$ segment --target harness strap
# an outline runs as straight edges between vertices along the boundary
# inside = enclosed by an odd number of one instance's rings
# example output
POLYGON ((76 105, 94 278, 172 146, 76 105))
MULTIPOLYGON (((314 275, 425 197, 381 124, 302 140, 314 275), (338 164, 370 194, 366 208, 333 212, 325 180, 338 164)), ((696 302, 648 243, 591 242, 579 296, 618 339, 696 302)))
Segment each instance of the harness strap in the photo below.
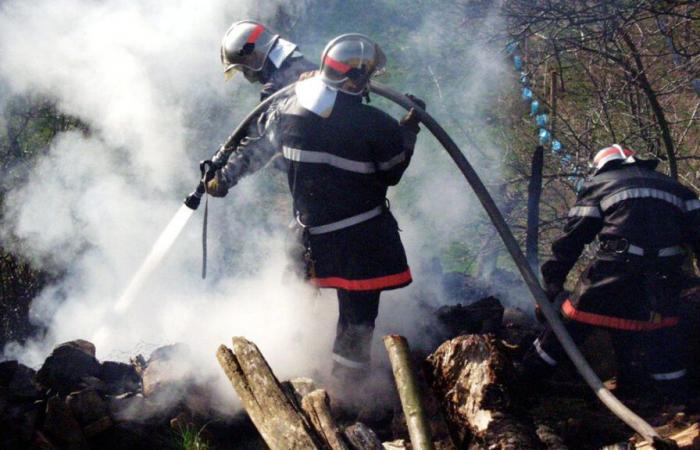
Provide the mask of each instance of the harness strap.
POLYGON ((319 226, 312 227, 308 227, 308 232, 313 235, 322 234, 340 230, 364 222, 380 215, 384 211, 385 207, 381 205, 368 211, 331 223, 319 226))
POLYGON ((587 312, 576 309, 569 298, 562 305, 562 312, 564 316, 572 320, 579 322, 597 326, 629 331, 647 331, 676 326, 679 322, 679 317, 662 317, 655 313, 650 321, 643 321, 627 319, 587 312))

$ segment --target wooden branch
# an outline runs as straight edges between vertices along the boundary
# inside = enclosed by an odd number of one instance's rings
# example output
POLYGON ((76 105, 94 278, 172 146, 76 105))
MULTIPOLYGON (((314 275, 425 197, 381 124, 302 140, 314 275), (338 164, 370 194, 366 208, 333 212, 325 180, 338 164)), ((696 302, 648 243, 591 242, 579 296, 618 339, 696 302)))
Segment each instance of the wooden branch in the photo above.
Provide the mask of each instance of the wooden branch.
POLYGON ((344 432, 345 436, 351 444, 352 449, 357 450, 385 450, 381 442, 373 431, 365 425, 359 422, 346 428, 344 432))
POLYGON ((330 411, 329 398, 325 390, 317 389, 303 397, 301 404, 303 410, 318 434, 326 441, 332 450, 349 450, 348 446, 345 442, 341 433, 332 416, 330 411))
POLYGON ((233 351, 222 345, 217 352, 217 358, 224 371, 240 398, 251 419, 267 444, 272 450, 311 449, 324 449, 301 413, 294 406, 283 390, 279 382, 255 344, 240 337, 233 337, 233 351))
POLYGON ((388 353, 406 421, 413 450, 434 450, 429 423, 427 419, 416 377, 412 366, 408 344, 404 336, 392 335, 386 335, 383 340, 388 353))

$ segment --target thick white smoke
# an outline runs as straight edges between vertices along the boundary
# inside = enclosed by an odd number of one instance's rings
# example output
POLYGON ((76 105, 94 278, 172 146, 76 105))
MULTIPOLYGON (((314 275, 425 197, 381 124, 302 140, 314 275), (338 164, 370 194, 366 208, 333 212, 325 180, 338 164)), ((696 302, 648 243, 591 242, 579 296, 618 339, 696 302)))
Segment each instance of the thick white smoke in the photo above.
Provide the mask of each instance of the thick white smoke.
MULTIPOLYGON (((76 338, 92 339, 99 331, 98 359, 124 359, 163 344, 182 342, 189 344, 210 373, 221 373, 213 356, 217 346, 241 334, 257 343, 280 376, 305 375, 327 368, 337 312, 332 291, 316 297, 309 288, 284 280, 284 224, 289 208, 282 175, 264 172, 241 182, 224 201, 216 200, 211 206, 210 228, 211 280, 201 281, 201 211, 196 213, 162 265, 147 282, 125 314, 115 314, 113 306, 160 233, 198 179, 196 161, 210 155, 257 99, 257 89, 241 80, 225 86, 218 58, 219 40, 232 21, 252 17, 268 21, 277 10, 277 2, 170 0, 127 2, 116 0, 11 0, 0 3, 0 88, 0 105, 6 95, 32 93, 53 98, 61 112, 75 116, 90 126, 90 135, 70 131, 57 137, 46 155, 33 168, 26 185, 16 187, 7 198, 3 234, 21 237, 24 252, 39 265, 46 261, 68 269, 64 279, 44 290, 32 305, 33 318, 48 328, 45 338, 5 349, 5 356, 36 366, 57 343, 76 338), (260 199, 276 198, 280 204, 260 206, 260 199)), ((411 287, 384 295, 377 332, 399 332, 420 340, 414 327, 416 295, 435 296, 428 301, 439 304, 439 290, 420 268, 434 255, 429 252, 475 223, 480 212, 465 182, 424 131, 403 185, 392 195, 416 281, 411 287), (440 242, 426 242, 427 231, 440 242)), ((457 18, 435 12, 411 34, 417 75, 408 86, 394 86, 423 97, 440 121, 455 121, 444 116, 447 109, 462 104, 456 119, 482 120, 469 106, 505 80, 505 71, 490 49, 467 47, 455 56, 446 53, 459 37, 441 32, 457 18), (439 80, 430 75, 449 58, 462 58, 464 78, 449 72, 439 80)), ((333 34, 324 32, 320 20, 306 54, 311 60, 333 34)), ((305 2, 281 2, 295 15, 302 11, 305 2)))

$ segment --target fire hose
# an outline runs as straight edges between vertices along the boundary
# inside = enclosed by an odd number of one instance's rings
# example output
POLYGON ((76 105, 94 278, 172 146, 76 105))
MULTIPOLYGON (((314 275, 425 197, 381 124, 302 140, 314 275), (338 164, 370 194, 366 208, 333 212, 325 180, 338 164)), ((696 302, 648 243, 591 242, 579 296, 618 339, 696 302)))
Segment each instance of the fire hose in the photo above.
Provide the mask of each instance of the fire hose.
MULTIPOLYGON (((565 328, 560 318, 541 287, 538 280, 504 218, 485 186, 469 162, 452 139, 435 119, 406 96, 388 87, 373 81, 370 85, 370 91, 387 99, 407 110, 414 109, 419 119, 440 143, 448 153, 470 185, 495 227, 533 297, 562 346, 579 373, 603 404, 615 415, 658 449, 678 448, 674 441, 662 438, 647 422, 628 408, 607 389, 588 363, 565 328)), ((223 146, 229 157, 244 136, 250 124, 275 100, 291 90, 294 85, 290 85, 261 102, 240 124, 223 146)), ((216 168, 216 164, 204 164, 200 168, 203 176, 196 189, 185 199, 185 204, 192 209, 196 209, 202 196, 206 194, 206 182, 216 168)))

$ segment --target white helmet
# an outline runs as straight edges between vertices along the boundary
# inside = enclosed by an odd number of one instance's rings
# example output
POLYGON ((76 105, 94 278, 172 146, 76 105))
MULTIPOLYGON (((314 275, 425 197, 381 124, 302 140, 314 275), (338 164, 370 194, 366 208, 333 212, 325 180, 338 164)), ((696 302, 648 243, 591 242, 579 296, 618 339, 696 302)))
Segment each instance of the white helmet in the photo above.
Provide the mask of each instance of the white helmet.
POLYGON ((624 148, 618 144, 613 144, 612 146, 604 148, 598 151, 594 157, 591 166, 596 172, 601 170, 604 166, 613 161, 618 160, 622 160, 628 162, 634 162, 634 156, 635 152, 632 150, 624 148))

